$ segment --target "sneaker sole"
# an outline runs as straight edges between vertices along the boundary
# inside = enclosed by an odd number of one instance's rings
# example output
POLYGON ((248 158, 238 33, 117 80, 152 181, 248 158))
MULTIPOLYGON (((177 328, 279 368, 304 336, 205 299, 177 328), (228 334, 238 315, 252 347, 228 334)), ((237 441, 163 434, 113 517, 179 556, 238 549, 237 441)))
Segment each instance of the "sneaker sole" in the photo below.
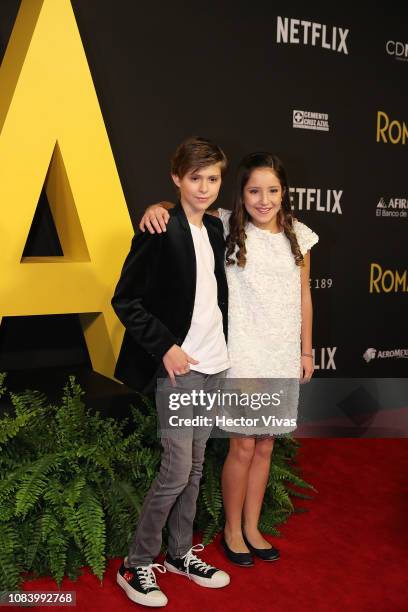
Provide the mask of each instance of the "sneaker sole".
POLYGON ((164 560, 164 565, 168 571, 191 579, 192 581, 201 586, 208 588, 222 588, 230 583, 230 579, 224 584, 211 584, 208 579, 201 578, 192 574, 188 575, 184 572, 179 570, 164 560))
MULTIPOLYGON (((117 583, 125 592, 128 598, 132 601, 139 604, 149 607, 163 607, 167 604, 168 600, 158 603, 150 601, 146 601, 148 596, 138 592, 130 586, 126 580, 118 572, 116 578, 117 583)), ((160 591, 165 598, 166 596, 160 591)))

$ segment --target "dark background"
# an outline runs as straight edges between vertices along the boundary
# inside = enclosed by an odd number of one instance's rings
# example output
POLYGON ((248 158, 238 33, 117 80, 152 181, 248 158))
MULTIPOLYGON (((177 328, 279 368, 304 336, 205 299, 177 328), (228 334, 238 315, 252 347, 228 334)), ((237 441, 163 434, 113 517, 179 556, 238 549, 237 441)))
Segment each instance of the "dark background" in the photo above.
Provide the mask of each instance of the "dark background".
MULTIPOLYGON (((386 40, 408 42, 408 9, 401 3, 347 7, 325 3, 213 1, 202 3, 186 1, 140 3, 132 0, 72 0, 73 7, 134 227, 143 209, 152 202, 175 198, 169 176, 169 159, 177 144, 188 135, 202 135, 217 141, 227 153, 231 165, 218 202, 228 208, 234 171, 242 155, 255 150, 269 150, 278 154, 286 164, 291 186, 321 189, 324 202, 327 189, 342 190, 342 214, 295 209, 297 217, 319 234, 320 241, 312 251, 312 280, 314 308, 314 343, 318 366, 322 349, 335 347, 336 370, 317 369, 315 376, 372 377, 405 377, 408 365, 405 359, 375 359, 367 365, 362 356, 368 347, 389 350, 408 347, 407 292, 369 294, 369 273, 371 261, 400 273, 408 268, 406 243, 408 219, 375 217, 379 198, 407 198, 407 145, 376 143, 377 110, 385 111, 391 119, 407 123, 408 61, 399 61, 385 52, 386 40), (347 41, 348 54, 302 44, 277 44, 277 15, 325 24, 349 29, 347 41), (293 109, 329 113, 329 133, 292 128, 293 109), (324 279, 332 279, 332 288, 315 288, 324 279)), ((77 315, 4 318, 0 328, 0 368, 27 379, 27 369, 58 367, 92 369, 77 315)), ((45 197, 42 193, 24 255, 62 254, 45 197)), ((1 0, 0 5, 0 53, 3 57, 19 5, 18 0, 1 0)))

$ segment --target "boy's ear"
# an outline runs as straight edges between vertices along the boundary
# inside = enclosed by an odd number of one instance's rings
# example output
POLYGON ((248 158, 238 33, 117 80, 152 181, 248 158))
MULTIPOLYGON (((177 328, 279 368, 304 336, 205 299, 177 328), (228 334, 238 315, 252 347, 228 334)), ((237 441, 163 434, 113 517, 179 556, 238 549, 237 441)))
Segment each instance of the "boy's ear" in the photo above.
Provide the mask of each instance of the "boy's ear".
POLYGON ((175 174, 171 174, 172 179, 176 186, 179 187, 180 187, 180 178, 175 174))

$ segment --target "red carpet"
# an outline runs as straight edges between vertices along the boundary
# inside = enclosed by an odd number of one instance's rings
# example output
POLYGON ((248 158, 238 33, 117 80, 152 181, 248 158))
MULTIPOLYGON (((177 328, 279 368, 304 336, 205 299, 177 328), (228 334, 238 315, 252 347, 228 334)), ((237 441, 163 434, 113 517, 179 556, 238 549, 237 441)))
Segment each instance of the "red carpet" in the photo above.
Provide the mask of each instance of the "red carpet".
MULTIPOLYGON (((204 550, 203 558, 227 570, 231 576, 231 583, 227 588, 219 590, 203 589, 181 577, 168 574, 160 577, 160 584, 169 598, 168 611, 194 611, 207 607, 213 612, 241 609, 245 612, 272 610, 278 612, 298 612, 304 610, 324 611, 395 612, 408 610, 408 497, 407 493, 408 445, 405 439, 302 439, 299 460, 305 478, 319 490, 313 501, 298 501, 297 505, 309 508, 309 512, 292 516, 282 530, 283 537, 272 539, 281 551, 281 561, 269 564, 258 561, 254 568, 242 569, 226 562, 217 542, 204 550)), ((76 584, 64 579, 63 590, 75 590, 77 594, 77 611, 134 610, 143 608, 130 602, 115 583, 115 574, 119 560, 110 563, 102 586, 87 570, 76 584)), ((57 589, 53 580, 45 579, 25 583, 26 590, 57 589)), ((62 609, 52 606, 47 610, 62 609)))

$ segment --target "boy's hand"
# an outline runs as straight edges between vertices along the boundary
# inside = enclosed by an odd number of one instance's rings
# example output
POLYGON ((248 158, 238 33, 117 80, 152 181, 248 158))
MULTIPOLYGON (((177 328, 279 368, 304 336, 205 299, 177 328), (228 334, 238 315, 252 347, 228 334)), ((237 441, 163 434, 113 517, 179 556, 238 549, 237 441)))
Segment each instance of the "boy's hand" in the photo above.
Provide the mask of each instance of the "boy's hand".
POLYGON ((173 345, 163 357, 163 363, 173 386, 176 386, 175 375, 187 374, 190 369, 189 364, 198 364, 199 362, 191 357, 177 345, 173 345))
POLYGON ((166 202, 160 202, 160 203, 149 206, 146 210, 141 220, 139 225, 139 229, 144 233, 146 227, 151 234, 158 233, 166 232, 166 225, 169 219, 169 214, 167 210, 164 205, 169 204, 166 202))
POLYGON ((300 383, 305 383, 310 382, 311 378, 313 374, 314 370, 313 358, 306 356, 301 356, 300 379, 300 383))

